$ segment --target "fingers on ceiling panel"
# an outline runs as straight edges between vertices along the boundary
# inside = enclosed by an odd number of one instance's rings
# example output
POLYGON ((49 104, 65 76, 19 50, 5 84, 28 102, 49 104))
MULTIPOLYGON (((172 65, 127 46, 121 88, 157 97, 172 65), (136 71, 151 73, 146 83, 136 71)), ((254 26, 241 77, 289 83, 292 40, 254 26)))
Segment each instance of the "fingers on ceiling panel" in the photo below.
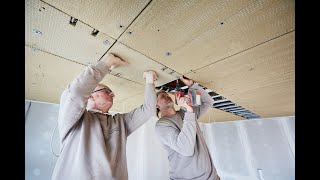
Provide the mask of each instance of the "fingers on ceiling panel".
MULTIPOLYGON (((64 60, 64 59, 41 51, 37 51, 27 46, 25 48, 25 99, 46 102, 55 103, 59 103, 60 96, 63 91, 72 80, 84 70, 85 66, 80 64, 69 61, 64 60)), ((142 85, 116 77, 111 75, 107 75, 102 82, 109 86, 114 92, 116 96, 115 98, 115 102, 123 100, 136 95, 143 92, 144 88, 142 85)))
POLYGON ((143 72, 148 70, 152 70, 156 71, 159 78, 156 82, 155 80, 155 85, 158 86, 165 84, 174 80, 181 76, 179 73, 163 65, 162 65, 155 61, 136 51, 122 44, 123 43, 116 42, 108 52, 108 53, 112 53, 119 56, 121 58, 129 63, 128 65, 124 66, 120 66, 111 71, 113 72, 112 73, 117 76, 137 82, 141 84, 145 84, 145 80, 143 78, 143 72))
POLYGON ((36 0, 27 0, 25 7, 25 44, 34 49, 39 50, 62 57, 69 60, 83 64, 87 64, 97 62, 115 41, 114 39, 101 32, 97 32, 91 27, 79 21, 51 6, 43 2, 36 0))
POLYGON ((187 75, 187 77, 191 78, 197 81, 201 84, 224 96, 233 102, 238 104, 255 113, 262 117, 268 117, 294 115, 295 111, 295 73, 295 33, 291 32, 282 36, 224 60, 218 62, 187 75))
POLYGON ((47 3, 66 13, 99 30, 116 39, 120 36, 131 23, 148 4, 150 0, 120 0, 80 0, 43 0, 47 3))
POLYGON ((291 0, 264 0, 260 1, 246 0, 233 0, 229 1, 169 1, 152 1, 149 5, 133 23, 120 38, 119 41, 155 60, 183 74, 185 74, 193 70, 203 67, 269 40, 294 30, 295 9, 295 2, 291 0))

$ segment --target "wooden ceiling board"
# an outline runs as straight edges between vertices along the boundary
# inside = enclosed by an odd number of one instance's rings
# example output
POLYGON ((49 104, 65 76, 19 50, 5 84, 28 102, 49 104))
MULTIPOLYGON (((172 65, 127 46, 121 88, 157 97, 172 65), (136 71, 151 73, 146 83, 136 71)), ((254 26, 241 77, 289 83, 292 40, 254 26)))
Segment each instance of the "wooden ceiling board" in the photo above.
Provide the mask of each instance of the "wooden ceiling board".
POLYGON ((278 38, 224 60, 218 62, 187 75, 189 78, 193 79, 208 88, 243 107, 262 117, 268 117, 294 115, 295 113, 295 33, 291 32, 278 38))
MULTIPOLYGON (((25 46, 25 99, 30 100, 53 103, 59 103, 61 94, 70 82, 79 74, 84 70, 85 66, 77 63, 72 62, 50 54, 38 50, 34 51, 32 48, 25 46)), ((115 102, 123 100, 136 95, 144 91, 144 87, 142 85, 111 75, 106 75, 102 82, 109 86, 114 92, 116 96, 115 98, 115 102)))
POLYGON ((110 110, 111 111, 127 113, 142 105, 144 101, 144 92, 141 93, 130 97, 129 97, 121 101, 115 102, 110 110))
POLYGON ((216 122, 231 121, 240 120, 244 120, 245 118, 235 115, 231 113, 226 112, 215 108, 209 108, 207 112, 198 120, 199 122, 208 123, 216 122))
POLYGON ((25 45, 40 50, 83 64, 95 63, 102 57, 115 41, 115 40, 103 33, 99 33, 95 36, 91 35, 93 28, 83 23, 78 21, 75 26, 69 24, 70 16, 40 1, 34 0, 27 0, 25 8, 25 45))
POLYGON ((117 69, 111 71, 115 75, 119 73, 119 76, 141 84, 145 84, 145 80, 141 77, 143 77, 143 72, 148 70, 152 70, 156 71, 159 78, 156 82, 155 80, 155 85, 158 86, 165 84, 177 79, 181 76, 180 74, 165 66, 164 66, 153 60, 138 52, 118 42, 116 42, 108 52, 117 55, 129 63, 129 64, 125 66, 121 66, 117 67, 117 69), (167 68, 164 71, 163 68, 167 68))
POLYGON ((152 1, 149 5, 120 38, 119 41, 134 49, 180 73, 185 74, 230 56, 291 31, 295 29, 295 2, 291 0, 265 0, 259 1, 234 0, 230 1, 203 1, 199 2, 191 1, 152 1), (172 54, 169 56, 165 55, 168 51, 172 54), (132 31, 132 34, 127 33, 132 31))
POLYGON ((115 39, 119 37, 144 8, 148 4, 150 0, 106 0, 44 0, 45 2, 70 15, 98 30, 107 34, 115 39))

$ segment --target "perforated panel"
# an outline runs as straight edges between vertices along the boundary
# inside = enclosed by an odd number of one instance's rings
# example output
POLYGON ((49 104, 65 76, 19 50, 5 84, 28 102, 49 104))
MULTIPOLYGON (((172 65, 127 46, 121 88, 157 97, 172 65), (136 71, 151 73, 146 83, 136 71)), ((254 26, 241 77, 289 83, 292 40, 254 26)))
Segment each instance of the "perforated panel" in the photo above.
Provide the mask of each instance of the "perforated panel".
POLYGON ((188 76, 227 98, 232 101, 246 108, 262 117, 273 117, 294 115, 295 109, 295 76, 294 72, 295 62, 294 63, 295 55, 295 33, 293 32, 261 45, 223 61, 218 62, 189 75, 188 76))
POLYGON ((73 16, 95 28, 100 31, 105 33, 116 39, 120 36, 120 35, 129 25, 148 3, 150 0, 94 0, 44 0, 44 1, 61 10, 73 16))
POLYGON ((127 98, 121 101, 115 102, 110 110, 111 111, 127 113, 140 106, 144 103, 144 92, 141 93, 127 98))
POLYGON ((120 73, 119 76, 124 78, 129 79, 135 82, 138 82, 142 84, 145 84, 145 80, 141 77, 143 77, 143 72, 149 70, 153 70, 157 72, 159 78, 156 82, 155 80, 155 85, 158 86, 165 84, 174 80, 181 76, 180 74, 176 72, 171 69, 164 66, 153 60, 134 50, 122 44, 117 42, 108 52, 108 53, 112 53, 117 55, 121 57, 121 58, 129 63, 129 65, 125 66, 121 66, 114 70, 113 71, 114 74, 120 73))
MULTIPOLYGON (((25 47, 25 58, 26 56, 25 65, 25 99, 45 102, 58 103, 62 92, 73 79, 83 70, 84 70, 85 66, 39 51, 34 51, 29 47, 25 47)), ((102 82, 109 86, 114 92, 116 96, 115 98, 115 102, 120 101, 138 94, 144 91, 144 89, 142 85, 120 78, 116 77, 112 75, 106 75, 102 82)))
POLYGON ((215 108, 209 108, 207 112, 197 121, 201 122, 205 122, 208 123, 213 122, 228 121, 237 120, 241 120, 245 119, 245 118, 235 115, 231 113, 226 112, 215 108))
POLYGON ((193 1, 153 1, 128 29, 126 33, 120 38, 121 42, 133 48, 171 68, 180 73, 184 74, 242 51, 290 31, 294 30, 295 26, 294 22, 295 14, 294 10, 295 2, 291 0, 275 0, 251 1, 247 0, 217 1, 193 1), (166 56, 166 52, 170 52, 171 56, 166 56), (132 31, 132 34, 127 33, 132 31))
POLYGON ((80 63, 85 64, 97 62, 114 42, 115 40, 100 32, 95 36, 91 35, 93 28, 79 21, 78 20, 75 26, 69 24, 71 17, 64 13, 42 2, 35 0, 27 0, 25 7, 25 44, 30 47, 37 49, 80 63))
MULTIPOLYGON (((262 117, 268 117, 294 115, 294 59, 295 1, 289 0, 266 0, 256 1, 252 0, 208 1, 177 0, 169 1, 159 0, 150 2, 150 0, 129 1, 75 0, 26 0, 25 13, 25 45, 35 50, 29 50, 36 60, 26 60, 26 99, 36 100, 57 103, 61 92, 68 83, 82 70, 81 66, 98 61, 120 35, 123 34, 110 50, 131 63, 126 67, 120 67, 112 71, 112 75, 119 75, 119 81, 115 76, 105 82, 112 87, 116 94, 115 104, 128 98, 126 103, 131 103, 129 98, 143 92, 144 81, 142 77, 143 71, 151 69, 157 71, 160 77, 156 84, 158 86, 176 79, 180 72, 243 107, 262 117), (71 16, 78 19, 75 26, 69 24, 71 16), (91 35, 93 28, 100 31, 95 37, 91 35), (57 64, 52 64, 51 59, 56 60, 57 56, 61 57, 57 64), (35 52, 41 52, 41 58, 36 56, 35 52), (48 68, 40 70, 39 65, 48 68), (288 35, 293 37, 283 41, 288 35), (132 25, 127 27, 133 21, 132 25)), ((241 117, 211 109, 207 112, 218 111, 211 114, 215 121, 236 120, 241 117)), ((206 114, 204 122, 211 120, 211 115, 206 114)), ((144 98, 137 99, 139 103, 144 98)))

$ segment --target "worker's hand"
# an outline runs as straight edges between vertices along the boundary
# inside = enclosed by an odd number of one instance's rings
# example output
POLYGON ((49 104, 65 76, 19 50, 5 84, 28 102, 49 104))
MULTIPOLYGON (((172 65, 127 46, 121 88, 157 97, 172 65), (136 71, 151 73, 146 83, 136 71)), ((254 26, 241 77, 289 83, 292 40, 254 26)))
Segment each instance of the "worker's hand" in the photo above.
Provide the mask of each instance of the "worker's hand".
POLYGON ((177 100, 178 105, 186 108, 187 112, 193 112, 193 107, 188 105, 188 101, 189 102, 191 101, 189 97, 182 96, 181 98, 180 94, 175 94, 175 97, 177 100))
POLYGON ((128 65, 128 62, 125 61, 118 57, 117 57, 114 55, 110 53, 105 54, 102 58, 101 61, 105 61, 110 70, 111 70, 120 65, 128 65))
POLYGON ((146 83, 152 83, 157 80, 158 80, 158 77, 156 72, 152 70, 147 70, 149 71, 146 71, 143 73, 143 77, 146 81, 146 83))
POLYGON ((180 79, 183 83, 189 87, 193 85, 194 81, 190 79, 187 79, 182 76, 181 78, 180 76, 180 79))

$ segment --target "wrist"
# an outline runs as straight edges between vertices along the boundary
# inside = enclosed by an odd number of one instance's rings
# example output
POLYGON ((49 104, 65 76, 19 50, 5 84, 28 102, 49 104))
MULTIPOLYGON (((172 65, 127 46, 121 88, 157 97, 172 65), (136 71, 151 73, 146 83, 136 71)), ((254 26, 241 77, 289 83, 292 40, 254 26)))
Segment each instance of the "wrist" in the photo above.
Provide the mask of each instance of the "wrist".
POLYGON ((193 112, 193 108, 189 106, 186 106, 188 107, 184 107, 186 108, 186 112, 194 113, 193 112))
POLYGON ((107 54, 100 60, 103 61, 108 68, 112 68, 111 67, 113 64, 113 59, 116 57, 112 54, 107 54))
POLYGON ((153 75, 149 73, 147 73, 146 76, 146 83, 148 83, 152 84, 154 82, 153 77, 153 75))
POLYGON ((107 68, 110 69, 112 67, 112 63, 109 62, 105 62, 107 68))

